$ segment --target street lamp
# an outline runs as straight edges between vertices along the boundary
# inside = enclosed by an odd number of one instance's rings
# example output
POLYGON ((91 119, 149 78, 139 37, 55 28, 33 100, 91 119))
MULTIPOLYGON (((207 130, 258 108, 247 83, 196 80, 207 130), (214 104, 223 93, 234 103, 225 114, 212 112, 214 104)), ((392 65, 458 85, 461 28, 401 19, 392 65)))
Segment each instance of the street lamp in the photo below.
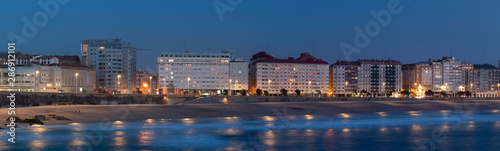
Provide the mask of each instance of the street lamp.
POLYGON ((148 91, 150 95, 151 93, 151 84, 152 76, 150 76, 149 79, 149 90, 148 91))
POLYGON ((309 88, 308 88, 311 95, 312 96, 311 82, 313 81, 309 81, 308 84, 309 82, 309 88))
POLYGON ((190 80, 191 80, 189 76, 187 79, 188 86, 187 91, 188 89, 188 96, 190 94, 189 85, 190 80))
POLYGON ((271 80, 270 78, 268 81, 268 93, 270 93, 271 89, 270 91, 271 84, 270 86, 271 80))
POLYGON ((231 87, 232 79, 230 79, 229 82, 229 87, 228 91, 229 89, 228 96, 232 94, 231 91, 231 87))
POLYGON ((75 82, 76 80, 75 85, 75 92, 77 92, 78 86, 78 73, 75 73, 75 82))
POLYGON ((36 71, 35 74, 36 72, 35 77, 35 92, 39 91, 38 90, 38 88, 40 80, 37 78, 39 78, 38 73, 39 75, 39 71, 37 69, 36 71))
POLYGON ((117 83, 116 88, 118 92, 120 88, 120 81, 121 75, 117 75, 118 82, 117 83))
POLYGON ((348 85, 348 81, 346 81, 345 84, 345 88, 344 93, 345 91, 345 97, 347 97, 347 91, 348 85))
MULTIPOLYGON (((164 79, 163 77, 164 87, 163 89, 167 88, 166 87, 165 77, 164 79)), ((168 91, 166 90, 165 91, 165 92, 168 96, 168 91)))

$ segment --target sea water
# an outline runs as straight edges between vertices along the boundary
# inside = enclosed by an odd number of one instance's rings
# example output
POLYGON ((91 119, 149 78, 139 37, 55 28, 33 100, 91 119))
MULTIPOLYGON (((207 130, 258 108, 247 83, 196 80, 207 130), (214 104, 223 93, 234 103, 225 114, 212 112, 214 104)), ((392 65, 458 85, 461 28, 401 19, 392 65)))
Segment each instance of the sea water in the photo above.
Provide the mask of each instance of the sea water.
POLYGON ((142 150, 267 150, 271 151, 280 150, 437 150, 500 150, 500 112, 496 111, 464 112, 443 111, 437 112, 411 111, 407 112, 381 112, 370 114, 364 114, 312 115, 306 115, 292 116, 284 114, 278 114, 274 116, 252 117, 194 118, 176 119, 150 119, 142 121, 113 121, 105 123, 84 124, 74 123, 69 125, 53 126, 19 127, 16 131, 16 144, 6 141, 9 137, 4 128, 0 134, 0 150, 142 150))

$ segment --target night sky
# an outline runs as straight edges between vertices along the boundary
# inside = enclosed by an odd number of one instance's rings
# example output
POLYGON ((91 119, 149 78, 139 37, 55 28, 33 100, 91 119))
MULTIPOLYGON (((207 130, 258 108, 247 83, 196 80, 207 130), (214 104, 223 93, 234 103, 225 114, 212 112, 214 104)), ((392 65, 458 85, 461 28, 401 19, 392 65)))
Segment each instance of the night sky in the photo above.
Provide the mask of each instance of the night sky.
MULTIPOLYGON (((243 57, 247 62, 254 53, 264 50, 278 58, 298 57, 300 52, 308 52, 330 63, 334 63, 339 58, 346 59, 338 46, 342 41, 354 46, 353 38, 356 34, 353 29, 357 26, 364 30, 367 23, 375 20, 370 11, 388 10, 387 5, 391 0, 255 0, 243 0, 238 4, 238 0, 218 0, 217 4, 233 10, 223 13, 223 19, 220 18, 213 4, 215 0, 77 0, 73 0, 59 7, 59 11, 53 17, 49 16, 47 24, 38 28, 38 32, 26 44, 22 43, 18 44, 18 49, 21 53, 55 55, 81 55, 80 50, 81 39, 101 39, 120 38, 138 48, 154 49, 150 51, 138 51, 138 66, 156 72, 156 57, 163 52, 183 52, 187 50, 194 52, 219 52, 223 49, 232 49, 237 57, 243 57)), ((444 56, 452 55, 458 59, 476 63, 488 63, 497 66, 500 59, 500 1, 484 0, 400 0, 401 13, 393 14, 388 25, 380 28, 380 34, 370 38, 370 43, 363 48, 359 54, 353 54, 350 59, 395 59, 405 63, 424 61, 430 58, 438 59, 444 56)), ((0 42, 9 42, 7 36, 9 32, 22 36, 23 16, 31 21, 34 14, 43 10, 38 1, 28 0, 2 0, 0 4, 0 42)))

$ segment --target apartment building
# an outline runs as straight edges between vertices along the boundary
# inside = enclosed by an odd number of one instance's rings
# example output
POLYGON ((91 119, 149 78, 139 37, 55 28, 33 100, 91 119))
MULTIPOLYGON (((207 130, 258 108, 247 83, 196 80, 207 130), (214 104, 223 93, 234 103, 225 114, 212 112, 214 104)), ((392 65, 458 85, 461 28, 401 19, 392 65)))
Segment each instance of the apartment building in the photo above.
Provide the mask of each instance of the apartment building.
POLYGON ((117 38, 118 39, 106 40, 83 40, 81 45, 82 59, 82 63, 96 69, 96 78, 97 88, 99 91, 129 93, 136 91, 136 48, 132 47, 130 43, 126 43, 117 38))
POLYGON ((425 95, 425 91, 430 90, 432 90, 433 86, 432 84, 433 80, 433 70, 430 62, 423 62, 419 63, 411 64, 406 64, 402 66, 403 78, 403 90, 407 90, 411 92, 413 92, 418 96, 423 96, 425 95))
POLYGON ((361 66, 360 62, 356 61, 337 61, 337 62, 331 65, 330 66, 329 90, 330 93, 335 96, 352 96, 356 94, 359 89, 358 86, 358 72, 361 66))
MULTIPOLYGON (((228 94, 230 80, 236 83, 236 79, 233 81, 230 78, 230 62, 232 59, 233 52, 229 50, 224 50, 220 53, 189 53, 191 52, 181 53, 171 52, 163 53, 157 58, 159 87, 163 87, 162 94, 168 93, 167 92, 166 86, 175 87, 170 89, 176 89, 180 90, 181 94, 188 95, 219 95, 228 94)), ((237 81, 243 83, 245 81, 237 81)))
POLYGON ((327 95, 329 86, 328 87, 329 79, 329 64, 325 61, 316 58, 307 53, 301 53, 299 58, 290 57, 287 59, 279 59, 267 54, 264 50, 256 54, 251 58, 249 76, 249 88, 251 93, 255 93, 257 89, 267 90, 272 95, 277 95, 281 94, 280 90, 284 89, 288 90, 288 94, 294 94, 297 89, 301 91, 301 94, 308 95, 321 93, 321 95, 327 95))
POLYGON ((492 65, 488 64, 483 64, 479 65, 474 65, 474 81, 471 85, 473 89, 473 94, 477 97, 498 97, 500 92, 500 69, 492 65))
POLYGON ((249 69, 248 62, 244 62, 242 58, 238 58, 240 59, 233 59, 229 64, 229 71, 230 89, 233 94, 238 94, 238 93, 241 89, 248 90, 248 73, 249 69))
POLYGON ((3 81, 0 85, 0 91, 9 91, 32 92, 49 92, 72 93, 89 93, 94 92, 95 88, 95 70, 82 65, 65 64, 63 65, 43 65, 35 64, 27 66, 16 66, 16 80, 14 88, 9 86, 7 81, 8 77, 8 69, 5 67, 0 68, 0 81, 3 81))
POLYGON ((402 66, 399 61, 389 60, 362 59, 364 60, 352 61, 338 61, 330 66, 331 75, 330 92, 335 96, 349 96, 358 94, 362 91, 370 92, 373 95, 385 95, 386 90, 390 90, 393 92, 393 96, 397 96, 402 88, 402 66))

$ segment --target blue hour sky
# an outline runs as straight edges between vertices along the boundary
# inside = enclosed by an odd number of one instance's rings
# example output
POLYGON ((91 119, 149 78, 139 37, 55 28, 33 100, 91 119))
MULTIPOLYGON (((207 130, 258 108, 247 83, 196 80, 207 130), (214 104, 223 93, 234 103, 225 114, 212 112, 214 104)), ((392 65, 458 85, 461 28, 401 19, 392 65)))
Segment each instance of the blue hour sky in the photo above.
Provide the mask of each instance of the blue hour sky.
MULTIPOLYGON (((192 52, 219 52, 223 49, 232 49, 237 57, 241 57, 248 61, 251 55, 263 50, 279 58, 296 57, 302 52, 308 52, 330 63, 338 59, 347 59, 338 46, 343 42, 355 46, 354 42, 355 32, 353 27, 358 27, 364 31, 366 24, 375 20, 370 11, 388 10, 387 4, 398 0, 316 0, 312 1, 302 0, 244 0, 240 3, 236 0, 216 0, 221 9, 233 9, 222 14, 224 19, 220 18, 213 4, 215 0, 109 0, 105 1, 93 0, 72 0, 63 5, 59 5, 59 11, 48 18, 46 25, 37 27, 38 31, 32 38, 26 38, 22 33, 24 16, 31 22, 34 15, 45 10, 36 1, 28 0, 0 1, 0 42, 9 42, 7 34, 11 32, 30 40, 26 43, 18 43, 18 50, 24 53, 54 55, 80 55, 80 44, 82 39, 101 39, 120 38, 124 41, 132 43, 134 47, 153 49, 152 51, 138 51, 138 66, 156 72, 156 57, 163 52, 182 52, 186 49, 192 52)), ((488 63, 497 66, 500 59, 500 1, 482 0, 400 0, 401 13, 391 15, 391 20, 385 28, 381 26, 379 34, 370 38, 370 43, 349 57, 353 60, 360 59, 395 59, 405 63, 424 61, 430 58, 438 59, 444 56, 453 56, 465 61, 478 63, 488 63)), ((44 2, 49 0, 39 0, 44 2)))

